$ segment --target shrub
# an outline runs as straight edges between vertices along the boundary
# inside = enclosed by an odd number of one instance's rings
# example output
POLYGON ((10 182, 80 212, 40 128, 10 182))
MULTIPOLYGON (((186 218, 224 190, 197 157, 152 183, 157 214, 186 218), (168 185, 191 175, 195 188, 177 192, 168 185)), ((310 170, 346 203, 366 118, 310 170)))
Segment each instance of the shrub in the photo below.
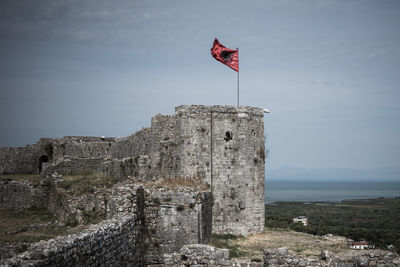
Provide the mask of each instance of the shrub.
POLYGON ((184 205, 178 205, 176 209, 178 211, 183 211, 185 209, 184 205))

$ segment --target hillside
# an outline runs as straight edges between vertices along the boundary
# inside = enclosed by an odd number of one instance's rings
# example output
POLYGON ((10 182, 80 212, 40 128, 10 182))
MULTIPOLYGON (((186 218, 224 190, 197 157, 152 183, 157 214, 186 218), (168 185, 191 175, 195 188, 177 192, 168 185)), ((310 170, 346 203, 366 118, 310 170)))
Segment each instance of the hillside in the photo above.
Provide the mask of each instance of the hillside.
POLYGON ((286 228, 307 233, 314 234, 323 235, 328 233, 345 236, 355 240, 366 240, 381 248, 385 248, 389 245, 394 245, 398 252, 400 247, 400 198, 379 198, 377 199, 350 200, 339 203, 312 203, 290 202, 279 202, 272 204, 266 206, 266 226, 276 228, 286 228), (298 223, 293 223, 292 219, 298 216, 304 216, 308 217, 308 225, 304 226, 298 223))

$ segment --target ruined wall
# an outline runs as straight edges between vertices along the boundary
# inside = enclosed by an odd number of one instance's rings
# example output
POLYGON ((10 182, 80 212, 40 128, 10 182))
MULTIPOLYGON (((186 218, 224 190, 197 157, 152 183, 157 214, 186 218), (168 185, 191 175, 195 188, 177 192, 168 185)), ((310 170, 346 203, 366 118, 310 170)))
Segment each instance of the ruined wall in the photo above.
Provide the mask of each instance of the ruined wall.
POLYGON ((199 244, 185 245, 179 252, 171 254, 164 255, 164 266, 174 267, 183 266, 232 266, 229 257, 229 251, 226 249, 221 249, 206 245, 199 244))
POLYGON ((23 181, 4 181, 0 183, 0 207, 24 209, 33 207, 40 208, 46 208, 62 222, 73 222, 84 223, 93 216, 100 218, 104 215, 108 220, 121 213, 137 213, 138 191, 142 190, 142 199, 144 214, 145 221, 142 225, 147 233, 148 252, 150 247, 154 247, 153 251, 160 251, 169 253, 177 251, 184 245, 194 243, 207 243, 211 235, 212 223, 212 199, 210 191, 203 191, 195 188, 185 187, 176 188, 142 189, 140 185, 132 184, 131 180, 118 184, 111 188, 94 188, 90 194, 76 195, 70 195, 64 189, 56 187, 56 182, 60 180, 60 176, 50 176, 42 182, 34 184, 23 181))
POLYGON ((400 266, 400 259, 399 255, 388 251, 378 250, 374 250, 360 251, 350 250, 336 254, 329 251, 322 251, 321 254, 320 259, 316 259, 306 258, 291 252, 289 254, 288 248, 284 247, 282 248, 265 250, 263 258, 264 266, 400 266))
POLYGON ((76 235, 66 236, 36 243, 24 253, 18 255, 4 263, 13 266, 31 264, 35 266, 64 265, 75 265, 88 266, 118 264, 131 264, 135 266, 145 266, 150 265, 159 266, 163 265, 163 254, 176 252, 184 246, 193 243, 207 243, 211 234, 211 216, 212 200, 210 191, 199 191, 193 188, 167 189, 169 188, 149 189, 128 182, 116 185, 107 192, 95 191, 92 195, 76 196, 68 196, 64 201, 65 207, 58 207, 64 212, 69 210, 72 215, 76 215, 77 210, 92 209, 97 202, 99 212, 105 209, 108 219, 76 235), (103 203, 101 192, 106 197, 107 201, 103 203))
MULTIPOLYGON (((0 174, 25 173, 39 173, 41 170, 41 163, 46 162, 53 163, 61 161, 65 158, 68 160, 73 159, 78 159, 105 158, 110 157, 111 152, 110 151, 112 145, 115 141, 115 138, 88 137, 72 136, 60 138, 42 138, 35 144, 22 147, 0 147, 0 174)), ((69 167, 74 167, 80 165, 77 163, 69 167)), ((60 168, 63 172, 63 167, 61 164, 60 168)), ((68 171, 71 172, 72 168, 68 171)))
MULTIPOLYGON (((165 188, 155 189, 149 188, 145 190, 146 194, 150 196, 154 204, 155 203, 153 212, 148 212, 147 217, 153 217, 151 225, 156 226, 147 231, 153 234, 148 237, 152 239, 151 243, 157 243, 162 253, 169 253, 177 251, 184 245, 195 243, 207 243, 211 235, 211 231, 212 223, 211 218, 212 200, 210 191, 199 191, 193 188, 182 187, 178 189, 165 188)), ((131 212, 135 206, 135 191, 137 186, 131 185, 127 184, 113 188, 108 204, 107 216, 110 218, 118 213, 131 212)))
POLYGON ((64 157, 59 159, 53 164, 46 165, 43 170, 45 175, 49 175, 55 172, 57 172, 64 175, 67 174, 75 173, 90 170, 97 172, 102 172, 104 159, 102 158, 76 158, 64 157))
POLYGON ((161 240, 159 230, 159 203, 150 195, 148 190, 144 190, 141 186, 127 185, 121 185, 116 188, 110 200, 116 205, 110 205, 107 209, 113 215, 111 219, 103 221, 96 225, 92 225, 87 229, 78 234, 62 236, 46 241, 41 241, 33 245, 25 252, 5 261, 0 263, 0 265, 11 266, 19 266, 23 265, 36 266, 108 266, 114 264, 120 265, 129 264, 136 266, 143 266, 148 265, 161 266, 163 262, 163 258, 161 250, 161 240))
POLYGON ((190 244, 207 244, 211 236, 212 220, 211 216, 212 204, 212 198, 210 192, 205 191, 199 192, 190 188, 180 188, 175 190, 169 189, 160 189, 153 191, 152 195, 160 200, 160 215, 161 219, 160 224, 160 232, 162 240, 162 249, 163 253, 171 253, 179 250, 183 245, 190 244))
POLYGON ((93 225, 79 234, 75 234, 66 236, 62 236, 46 241, 39 242, 30 247, 27 251, 1 263, 5 266, 103 266, 107 266, 125 261, 133 257, 138 233, 135 226, 137 224, 135 215, 123 215, 107 221, 104 221, 97 225, 93 225))
POLYGON ((46 155, 45 147, 39 144, 36 144, 23 147, 0 147, 0 174, 25 173, 39 173, 39 159, 42 155, 46 155))
POLYGON ((0 207, 5 208, 19 209, 36 208, 41 208, 45 207, 48 199, 49 193, 52 189, 50 184, 46 181, 37 184, 26 181, 0 181, 0 207))
MULTIPOLYGON (((56 171, 62 174, 89 169, 115 176, 123 180, 129 177, 134 177, 136 181, 153 181, 161 178, 178 177, 198 180, 211 186, 214 199, 213 216, 213 232, 221 234, 238 234, 245 235, 262 231, 264 224, 264 187, 265 172, 264 168, 265 158, 263 113, 261 109, 252 107, 210 106, 191 105, 176 107, 174 115, 157 115, 153 117, 150 128, 145 128, 130 136, 124 138, 66 137, 59 139, 41 139, 36 146, 46 152, 51 162, 50 166, 44 165, 45 169, 44 174, 50 174, 56 171), (49 153, 49 143, 51 148, 49 153)), ((18 159, 21 164, 21 170, 29 171, 38 165, 38 154, 31 154, 23 152, 24 156, 18 159), (29 159, 33 159, 29 164, 29 159)), ((5 152, 0 152, 3 161, 9 162, 16 158, 4 156, 5 152)), ((16 170, 8 168, 12 172, 16 170)))
POLYGON ((127 137, 117 139, 111 148, 111 157, 114 158, 121 159, 127 157, 134 157, 138 155, 142 155, 147 154, 147 152, 152 143, 151 132, 150 128, 145 128, 127 137))
POLYGON ((101 138, 65 137, 61 139, 52 140, 53 153, 52 164, 46 170, 44 174, 48 175, 55 171, 61 174, 79 171, 86 169, 102 172, 119 178, 136 177, 138 181, 152 180, 159 179, 159 177, 173 177, 178 175, 179 161, 179 157, 176 140, 176 118, 172 116, 157 115, 152 118, 152 124, 151 128, 145 128, 127 137, 121 138, 101 138))
POLYGON ((0 181, 0 208, 17 209, 41 208, 46 209, 51 213, 55 215, 59 221, 65 222, 73 220, 81 223, 85 220, 85 216, 97 214, 106 214, 107 208, 108 195, 110 194, 106 188, 93 188, 93 193, 76 196, 67 194, 64 190, 56 187, 57 178, 52 177, 48 177, 39 182, 19 181, 0 181))

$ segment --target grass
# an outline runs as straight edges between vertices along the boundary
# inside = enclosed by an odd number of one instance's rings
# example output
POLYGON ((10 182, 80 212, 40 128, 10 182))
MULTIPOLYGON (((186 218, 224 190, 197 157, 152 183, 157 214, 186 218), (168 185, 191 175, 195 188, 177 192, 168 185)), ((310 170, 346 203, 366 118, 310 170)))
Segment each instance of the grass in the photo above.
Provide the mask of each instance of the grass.
POLYGON ((49 239, 63 234, 67 232, 67 226, 40 227, 20 231, 26 226, 44 224, 51 222, 55 223, 56 218, 45 209, 39 209, 33 208, 22 211, 18 211, 10 209, 0 209, 0 245, 6 243, 30 243, 45 239, 49 239))
POLYGON ((93 193, 95 188, 107 188, 111 187, 118 182, 114 177, 91 171, 85 171, 77 173, 63 176, 62 181, 58 182, 57 186, 64 189, 69 193, 73 195, 80 195, 93 193))
POLYGON ((282 247, 288 247, 288 249, 300 255, 311 258, 318 259, 322 249, 323 250, 329 250, 337 253, 347 249, 347 245, 344 243, 327 240, 323 237, 281 229, 274 229, 266 228, 264 232, 260 234, 251 235, 246 237, 230 235, 212 235, 210 242, 211 245, 221 248, 225 248, 229 249, 230 258, 243 259, 251 259, 255 261, 261 260, 263 256, 263 250, 282 247))
POLYGON ((38 174, 3 174, 5 175, 0 175, 0 181, 28 181, 34 183, 38 183, 44 180, 45 179, 38 174))
MULTIPOLYGON (((20 253, 26 250, 29 246, 29 244, 37 242, 41 240, 47 240, 59 236, 77 233, 88 227, 86 225, 78 225, 77 219, 71 219, 63 224, 59 224, 56 222, 57 218, 45 209, 41 209, 33 208, 25 210, 18 210, 0 208, 0 247, 6 248, 10 246, 16 248, 16 252, 20 253)), ((84 214, 85 223, 89 223, 98 222, 98 215, 88 214, 84 214)), ((9 257, 8 252, 4 255, 0 255, 0 259, 9 257)))
POLYGON ((84 210, 82 214, 82 216, 84 224, 96 224, 106 219, 106 215, 107 214, 94 211, 88 211, 84 210))
POLYGON ((165 187, 169 188, 188 187, 195 188, 203 190, 205 190, 210 189, 205 184, 197 180, 192 180, 179 177, 174 177, 176 178, 167 178, 158 180, 153 182, 147 183, 148 186, 156 188, 160 188, 165 187))
POLYGON ((216 247, 229 249, 229 254, 230 258, 249 258, 245 251, 243 251, 238 242, 243 239, 245 237, 228 234, 222 235, 213 234, 211 237, 209 244, 216 247))

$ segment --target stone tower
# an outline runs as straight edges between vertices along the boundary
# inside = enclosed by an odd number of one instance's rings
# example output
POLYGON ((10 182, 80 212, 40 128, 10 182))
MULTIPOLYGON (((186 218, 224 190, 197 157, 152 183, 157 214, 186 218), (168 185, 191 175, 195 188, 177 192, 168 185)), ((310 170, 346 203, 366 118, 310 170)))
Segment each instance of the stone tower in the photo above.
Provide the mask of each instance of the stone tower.
POLYGON ((180 106, 176 108, 177 129, 181 138, 180 153, 180 174, 185 177, 197 177, 211 186, 212 193, 214 200, 212 226, 213 233, 220 234, 237 234, 246 235, 260 232, 264 229, 265 211, 264 203, 265 195, 265 146, 264 135, 263 110, 259 108, 249 107, 217 106, 192 106, 180 106))

